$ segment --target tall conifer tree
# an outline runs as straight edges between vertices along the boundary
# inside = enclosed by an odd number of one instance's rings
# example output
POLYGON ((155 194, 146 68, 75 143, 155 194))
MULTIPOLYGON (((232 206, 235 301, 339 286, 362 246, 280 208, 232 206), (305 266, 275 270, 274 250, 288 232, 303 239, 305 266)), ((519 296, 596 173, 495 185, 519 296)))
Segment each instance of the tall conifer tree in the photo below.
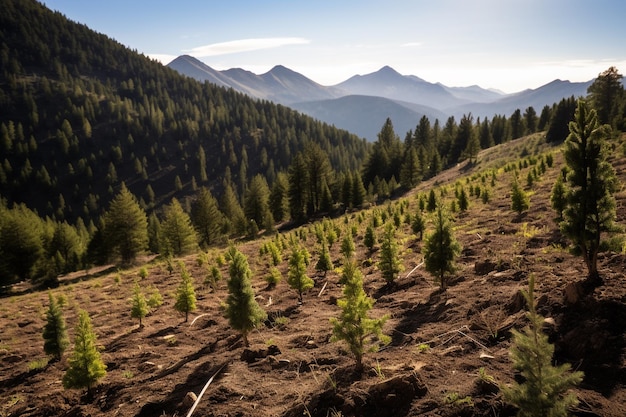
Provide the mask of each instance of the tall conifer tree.
POLYGON ((610 137, 611 129, 609 125, 600 125, 595 110, 589 108, 585 101, 579 100, 573 122, 569 123, 570 133, 565 143, 564 155, 569 171, 567 177, 569 185, 566 197, 568 206, 564 209, 561 230, 570 238, 577 249, 582 255, 588 270, 589 282, 595 285, 602 282, 597 269, 598 255, 602 233, 613 231, 616 214, 616 204, 613 194, 617 189, 617 181, 613 167, 607 160, 606 139, 610 137))
POLYGON ((126 187, 123 182, 120 191, 112 201, 105 216, 105 229, 104 233, 107 244, 121 256, 123 262, 127 263, 135 259, 138 254, 147 248, 148 240, 147 226, 148 226, 146 214, 135 198, 126 187))

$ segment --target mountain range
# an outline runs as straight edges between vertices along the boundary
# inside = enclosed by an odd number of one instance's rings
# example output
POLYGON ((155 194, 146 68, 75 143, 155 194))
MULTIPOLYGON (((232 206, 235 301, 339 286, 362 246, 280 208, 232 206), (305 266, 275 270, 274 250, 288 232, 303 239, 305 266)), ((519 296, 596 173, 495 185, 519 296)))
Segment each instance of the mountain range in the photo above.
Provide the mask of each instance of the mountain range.
POLYGON ((458 119, 469 112, 475 117, 490 118, 496 115, 510 116, 516 109, 524 110, 532 106, 538 114, 545 105, 550 106, 563 98, 585 96, 592 80, 585 82, 573 82, 558 79, 540 87, 510 94, 477 86, 461 87, 451 87, 438 83, 432 83, 413 75, 403 75, 387 65, 375 72, 364 75, 355 75, 335 86, 323 86, 299 73, 278 64, 266 73, 260 75, 238 68, 220 71, 214 69, 194 57, 183 55, 170 62, 167 66, 183 74, 201 81, 206 81, 242 92, 256 98, 268 100, 285 105, 325 122, 347 130, 373 142, 387 117, 391 118, 397 134, 402 135, 416 126, 422 116, 426 116, 433 121, 438 118, 442 124, 450 115, 458 119))

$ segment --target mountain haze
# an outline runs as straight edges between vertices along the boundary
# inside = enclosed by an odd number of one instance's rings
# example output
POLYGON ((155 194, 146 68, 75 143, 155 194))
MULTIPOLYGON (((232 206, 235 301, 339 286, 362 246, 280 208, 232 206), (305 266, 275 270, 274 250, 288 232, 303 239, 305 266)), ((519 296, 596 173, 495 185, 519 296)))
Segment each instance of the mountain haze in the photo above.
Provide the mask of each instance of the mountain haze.
POLYGON ((323 86, 290 69, 280 65, 274 67, 266 73, 259 75, 242 69, 236 68, 223 71, 217 71, 193 57, 187 55, 183 55, 170 62, 167 66, 183 74, 201 81, 208 81, 221 86, 230 87, 253 97, 265 99, 286 105, 296 102, 328 99, 339 97, 343 94, 335 88, 323 86))
POLYGON ((564 98, 585 96, 588 86, 594 81, 578 82, 555 80, 543 86, 511 94, 506 94, 474 85, 466 87, 451 87, 438 83, 432 83, 414 75, 402 75, 388 65, 370 74, 356 75, 334 86, 323 86, 294 71, 279 65, 261 76, 238 68, 218 71, 190 56, 180 56, 167 65, 190 77, 228 87, 257 98, 269 100, 292 107, 317 119, 354 133, 373 142, 386 119, 390 117, 401 136, 416 125, 424 114, 433 121, 438 118, 442 122, 450 116, 460 119, 463 115, 471 113, 474 117, 491 118, 495 115, 509 116, 517 109, 524 110, 532 106, 538 114, 544 106, 551 106, 564 98))
POLYGON ((349 95, 336 99, 293 103, 292 108, 325 122, 354 133, 360 137, 364 137, 371 141, 376 140, 377 134, 382 128, 381 120, 385 121, 387 117, 393 121, 394 129, 400 136, 410 130, 414 130, 418 122, 424 115, 433 120, 445 118, 445 114, 437 110, 416 104, 396 101, 382 97, 355 95, 349 95))

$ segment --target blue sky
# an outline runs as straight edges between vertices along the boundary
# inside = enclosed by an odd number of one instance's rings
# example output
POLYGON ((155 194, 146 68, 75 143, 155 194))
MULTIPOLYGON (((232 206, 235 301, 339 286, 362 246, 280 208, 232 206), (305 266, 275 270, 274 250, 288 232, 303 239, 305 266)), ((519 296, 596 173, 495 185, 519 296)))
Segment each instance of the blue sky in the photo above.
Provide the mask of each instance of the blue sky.
POLYGON ((238 67, 260 74, 279 64, 292 69, 324 85, 337 84, 353 75, 374 72, 387 64, 405 75, 415 75, 428 81, 454 86, 480 85, 485 88, 496 88, 508 93, 541 86, 557 78, 573 81, 588 81, 612 65, 626 73, 626 2, 621 0, 474 0, 388 0, 384 1, 328 0, 309 1, 287 0, 171 0, 41 0, 49 7, 140 52, 167 63, 179 55, 190 54, 218 70, 238 67))

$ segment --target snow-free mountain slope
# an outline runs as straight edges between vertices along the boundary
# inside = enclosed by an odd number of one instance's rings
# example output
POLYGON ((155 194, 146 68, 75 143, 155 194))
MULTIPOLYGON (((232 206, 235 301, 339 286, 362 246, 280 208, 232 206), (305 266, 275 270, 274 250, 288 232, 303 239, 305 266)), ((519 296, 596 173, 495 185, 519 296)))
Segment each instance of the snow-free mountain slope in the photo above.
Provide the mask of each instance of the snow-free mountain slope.
POLYGON ((462 104, 464 101, 456 97, 441 85, 430 83, 423 80, 415 76, 406 76, 402 75, 389 66, 385 66, 376 72, 364 75, 356 75, 343 82, 334 86, 355 95, 360 95, 379 96, 394 100, 398 100, 420 104, 439 109, 462 104))
POLYGON ((394 126, 394 130, 402 139, 407 131, 414 130, 423 114, 433 120, 437 118, 443 119, 445 115, 437 110, 411 103, 402 103, 382 97, 357 95, 351 95, 336 99, 298 103, 292 104, 293 108, 317 119, 322 120, 339 128, 347 130, 370 141, 375 141, 386 119, 390 118, 394 126))

